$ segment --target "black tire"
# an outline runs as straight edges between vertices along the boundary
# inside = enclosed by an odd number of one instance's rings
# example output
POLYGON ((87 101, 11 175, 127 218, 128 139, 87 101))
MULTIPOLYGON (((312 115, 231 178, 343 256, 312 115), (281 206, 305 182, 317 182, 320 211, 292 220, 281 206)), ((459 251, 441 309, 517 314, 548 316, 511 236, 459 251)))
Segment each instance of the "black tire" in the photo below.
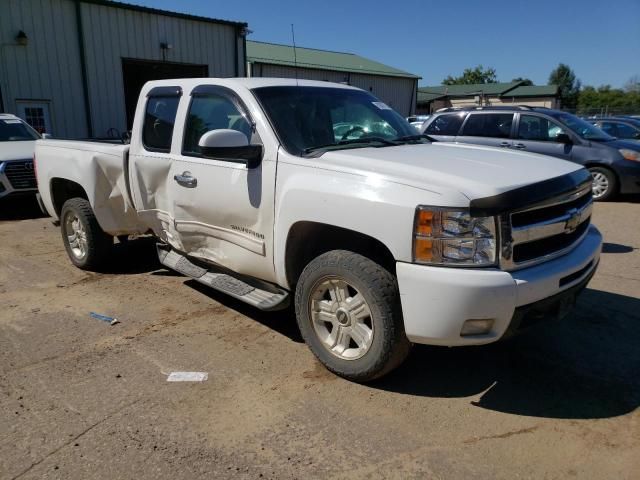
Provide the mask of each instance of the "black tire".
POLYGON ((296 319, 303 338, 313 353, 326 368, 340 376, 356 382, 367 382, 381 377, 400 365, 408 355, 411 345, 405 334, 397 282, 394 275, 373 261, 361 255, 346 250, 334 250, 318 256, 307 265, 301 274, 296 287, 295 300, 296 319), (367 351, 360 358, 352 359, 339 358, 326 347, 314 327, 311 313, 312 293, 319 283, 330 278, 346 282, 351 288, 363 296, 371 313, 367 321, 371 323, 372 339, 367 351))
POLYGON ((113 237, 104 232, 99 225, 89 202, 83 198, 73 198, 66 201, 63 205, 60 215, 60 223, 63 242, 68 255, 73 264, 79 268, 85 270, 97 270, 104 266, 109 258, 113 244, 113 237), (75 218, 80 222, 86 237, 86 247, 83 252, 79 252, 72 247, 69 236, 73 235, 73 230, 68 221, 75 218))
POLYGON ((603 167, 590 167, 589 170, 594 180, 593 194, 594 194, 593 198, 597 201, 606 201, 612 199, 617 194, 618 188, 618 181, 614 172, 607 168, 603 167), (596 179, 603 178, 606 183, 606 190, 602 193, 598 195, 595 193, 601 191, 601 189, 596 190, 596 179))

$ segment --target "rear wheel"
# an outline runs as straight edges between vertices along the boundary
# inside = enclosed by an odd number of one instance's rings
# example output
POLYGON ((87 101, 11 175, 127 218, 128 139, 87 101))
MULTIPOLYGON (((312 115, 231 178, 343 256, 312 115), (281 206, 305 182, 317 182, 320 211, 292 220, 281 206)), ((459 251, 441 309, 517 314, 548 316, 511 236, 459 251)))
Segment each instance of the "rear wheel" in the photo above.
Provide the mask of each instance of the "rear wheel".
POLYGON ((60 216, 63 241, 68 255, 73 264, 84 270, 94 270, 104 265, 109 256, 113 243, 113 238, 102 230, 88 201, 82 198, 72 198, 64 203, 60 216))
POLYGON ((617 190, 617 179, 614 173, 609 169, 602 167, 591 167, 589 170, 592 176, 592 188, 594 200, 604 201, 613 197, 617 190))
POLYGON ((311 261, 303 271, 297 284, 295 303, 297 320, 303 338, 317 358, 331 371, 350 380, 364 382, 381 377, 402 363, 411 348, 405 334, 396 279, 392 274, 371 260, 353 252, 336 250, 324 254, 311 261))

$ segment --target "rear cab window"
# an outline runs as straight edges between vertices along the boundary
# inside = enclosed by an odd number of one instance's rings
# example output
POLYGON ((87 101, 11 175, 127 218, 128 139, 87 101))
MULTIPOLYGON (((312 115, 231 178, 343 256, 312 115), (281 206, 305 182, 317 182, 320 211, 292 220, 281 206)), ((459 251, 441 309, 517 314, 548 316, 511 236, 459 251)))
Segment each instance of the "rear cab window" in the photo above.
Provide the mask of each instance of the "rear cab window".
POLYGON ((427 127, 424 133, 431 135, 439 135, 456 136, 465 117, 465 113, 452 113, 450 114, 445 114, 437 116, 427 127))
POLYGON ((496 138, 508 138, 510 137, 514 114, 512 113, 471 113, 464 125, 461 134, 463 136, 489 137, 496 138))
POLYGON ((182 90, 178 87, 156 87, 151 90, 148 95, 143 126, 142 137, 143 144, 146 150, 150 151, 168 153, 170 152, 173 132, 176 116, 182 90))

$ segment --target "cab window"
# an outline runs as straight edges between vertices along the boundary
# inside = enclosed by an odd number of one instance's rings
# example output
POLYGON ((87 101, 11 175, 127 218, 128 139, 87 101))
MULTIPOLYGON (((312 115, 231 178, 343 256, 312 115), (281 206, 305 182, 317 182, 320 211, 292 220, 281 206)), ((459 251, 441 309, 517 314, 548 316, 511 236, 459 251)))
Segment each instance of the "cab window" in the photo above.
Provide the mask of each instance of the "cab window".
POLYGON ((219 129, 230 129, 238 131, 246 135, 250 140, 252 131, 252 127, 233 101, 227 95, 212 93, 193 97, 186 119, 183 147, 183 154, 188 155, 201 155, 201 148, 197 145, 203 134, 209 131, 219 129))
POLYGON ((513 114, 509 113, 497 113, 483 114, 470 114, 463 128, 462 135, 465 136, 491 137, 496 138, 509 138, 513 121, 513 114))
POLYGON ((144 146, 147 150, 168 153, 170 152, 173 130, 175 122, 176 114, 180 98, 176 96, 167 97, 163 96, 154 97, 150 96, 147 101, 142 136, 144 146))

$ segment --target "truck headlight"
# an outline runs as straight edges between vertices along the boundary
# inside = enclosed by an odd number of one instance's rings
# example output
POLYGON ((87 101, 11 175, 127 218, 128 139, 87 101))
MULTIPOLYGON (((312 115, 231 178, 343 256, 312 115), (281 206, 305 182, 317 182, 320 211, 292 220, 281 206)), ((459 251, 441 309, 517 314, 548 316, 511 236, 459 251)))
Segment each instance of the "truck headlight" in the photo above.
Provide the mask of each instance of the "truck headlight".
POLYGON ((491 266, 496 264, 496 217, 471 217, 468 211, 460 209, 449 209, 433 207, 420 206, 416 209, 414 226, 413 247, 413 256, 414 262, 426 264, 453 266, 491 266))

